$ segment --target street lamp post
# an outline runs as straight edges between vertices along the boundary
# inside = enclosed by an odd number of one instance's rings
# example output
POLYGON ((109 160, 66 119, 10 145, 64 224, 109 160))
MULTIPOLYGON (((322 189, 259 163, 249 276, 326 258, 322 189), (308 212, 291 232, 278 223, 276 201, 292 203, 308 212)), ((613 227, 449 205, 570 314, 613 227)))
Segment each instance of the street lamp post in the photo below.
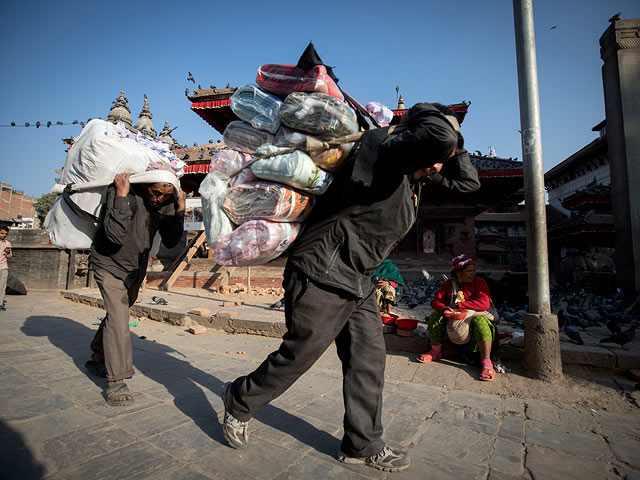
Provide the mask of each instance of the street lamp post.
POLYGON ((525 316, 524 366, 528 374, 535 378, 552 382, 559 381, 562 377, 562 366, 560 354, 557 318, 551 314, 550 301, 545 198, 538 85, 532 0, 513 0, 521 127, 525 197, 529 295, 529 312, 525 316))

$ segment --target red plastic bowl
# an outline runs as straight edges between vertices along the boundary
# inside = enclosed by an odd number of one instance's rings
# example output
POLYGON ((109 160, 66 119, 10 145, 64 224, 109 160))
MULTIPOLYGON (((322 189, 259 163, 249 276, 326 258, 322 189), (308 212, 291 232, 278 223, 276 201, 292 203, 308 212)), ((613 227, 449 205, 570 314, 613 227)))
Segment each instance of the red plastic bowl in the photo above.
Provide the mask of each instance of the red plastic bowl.
POLYGON ((398 319, 396 322, 397 328, 401 330, 414 330, 417 326, 419 322, 415 319, 398 319))
POLYGON ((380 312, 380 314, 382 318, 382 323, 386 325, 395 325, 398 318, 398 316, 396 315, 384 312, 380 312))
POLYGON ((452 309, 454 310, 445 312, 445 316, 449 319, 454 321, 466 319, 467 311, 466 309, 452 309))

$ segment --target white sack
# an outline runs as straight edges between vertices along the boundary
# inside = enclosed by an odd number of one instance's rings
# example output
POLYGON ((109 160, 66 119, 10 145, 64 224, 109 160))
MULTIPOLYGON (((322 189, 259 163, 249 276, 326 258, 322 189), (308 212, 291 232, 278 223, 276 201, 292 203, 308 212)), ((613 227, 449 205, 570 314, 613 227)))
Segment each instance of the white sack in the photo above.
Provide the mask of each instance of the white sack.
MULTIPOLYGON (((69 151, 59 184, 51 190, 59 194, 67 184, 73 183, 77 193, 72 194, 71 198, 81 209, 95 216, 100 216, 103 196, 107 185, 111 184, 117 173, 132 173, 132 183, 154 183, 160 181, 170 183, 179 188, 177 177, 173 172, 166 170, 154 170, 146 172, 150 164, 161 165, 168 162, 160 154, 131 138, 122 138, 120 131, 122 127, 96 118, 87 124, 69 151)), ((98 227, 97 223, 78 218, 62 197, 58 197, 45 219, 44 226, 48 233, 53 244, 72 249, 86 249, 90 247, 98 227)))

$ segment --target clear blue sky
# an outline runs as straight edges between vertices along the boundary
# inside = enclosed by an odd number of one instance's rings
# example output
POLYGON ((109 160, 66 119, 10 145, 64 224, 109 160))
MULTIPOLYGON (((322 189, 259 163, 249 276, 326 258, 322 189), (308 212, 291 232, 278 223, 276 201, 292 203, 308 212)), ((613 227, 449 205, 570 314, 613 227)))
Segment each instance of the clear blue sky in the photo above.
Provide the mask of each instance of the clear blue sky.
MULTIPOLYGON (((377 2, 373 1, 277 2, 213 2, 123 1, 97 2, 88 0, 60 2, 3 2, 0 6, 0 47, 2 63, 0 86, 0 124, 68 121, 107 116, 112 101, 124 90, 135 122, 143 104, 143 94, 147 93, 157 132, 168 121, 181 145, 220 140, 220 135, 189 109, 184 88, 195 89, 187 79, 188 70, 202 86, 239 86, 254 82, 257 68, 264 63, 294 63, 311 40, 325 63, 334 66, 342 87, 363 104, 374 100, 396 107, 396 85, 408 106, 423 100, 455 103, 464 100, 473 102, 463 126, 467 149, 487 153, 491 144, 499 156, 521 158, 520 129, 512 3, 508 1, 486 0, 377 2)), ((620 11, 625 19, 640 17, 640 2, 633 0, 534 0, 537 53, 541 105, 543 153, 546 171, 596 137, 591 128, 605 118, 599 40, 613 14, 620 11)), ((2 166, 0 180, 37 197, 49 191, 56 176, 54 170, 64 165, 66 152, 60 138, 79 135, 79 125, 43 127, 0 127, 2 166)))

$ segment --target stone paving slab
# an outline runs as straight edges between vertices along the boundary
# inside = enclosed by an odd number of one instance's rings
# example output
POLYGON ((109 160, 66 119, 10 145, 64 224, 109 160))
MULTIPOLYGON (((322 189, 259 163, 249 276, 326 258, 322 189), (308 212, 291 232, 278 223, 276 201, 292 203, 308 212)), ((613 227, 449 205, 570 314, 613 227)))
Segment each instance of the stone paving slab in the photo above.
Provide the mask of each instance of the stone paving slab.
POLYGON ((0 356, 0 478, 39 479, 151 479, 158 480, 335 478, 340 479, 491 479, 640 478, 640 409, 606 411, 530 398, 464 391, 453 388, 457 377, 472 378, 467 370, 454 363, 432 371, 415 366, 405 355, 389 354, 387 363, 383 419, 388 443, 409 449, 413 465, 405 472, 391 474, 360 466, 345 466, 335 460, 342 434, 342 378, 334 346, 284 394, 260 412, 250 423, 250 445, 242 451, 229 448, 223 441, 220 423, 224 410, 218 394, 224 382, 251 371, 280 343, 278 339, 253 335, 229 335, 222 331, 195 336, 185 333, 184 327, 143 320, 132 336, 136 374, 128 383, 136 400, 132 406, 116 408, 107 405, 101 395, 105 382, 83 370, 90 341, 98 325, 96 311, 92 306, 70 303, 53 292, 40 292, 9 300, 9 310, 0 313, 3 324, 0 351, 22 353, 0 356))

